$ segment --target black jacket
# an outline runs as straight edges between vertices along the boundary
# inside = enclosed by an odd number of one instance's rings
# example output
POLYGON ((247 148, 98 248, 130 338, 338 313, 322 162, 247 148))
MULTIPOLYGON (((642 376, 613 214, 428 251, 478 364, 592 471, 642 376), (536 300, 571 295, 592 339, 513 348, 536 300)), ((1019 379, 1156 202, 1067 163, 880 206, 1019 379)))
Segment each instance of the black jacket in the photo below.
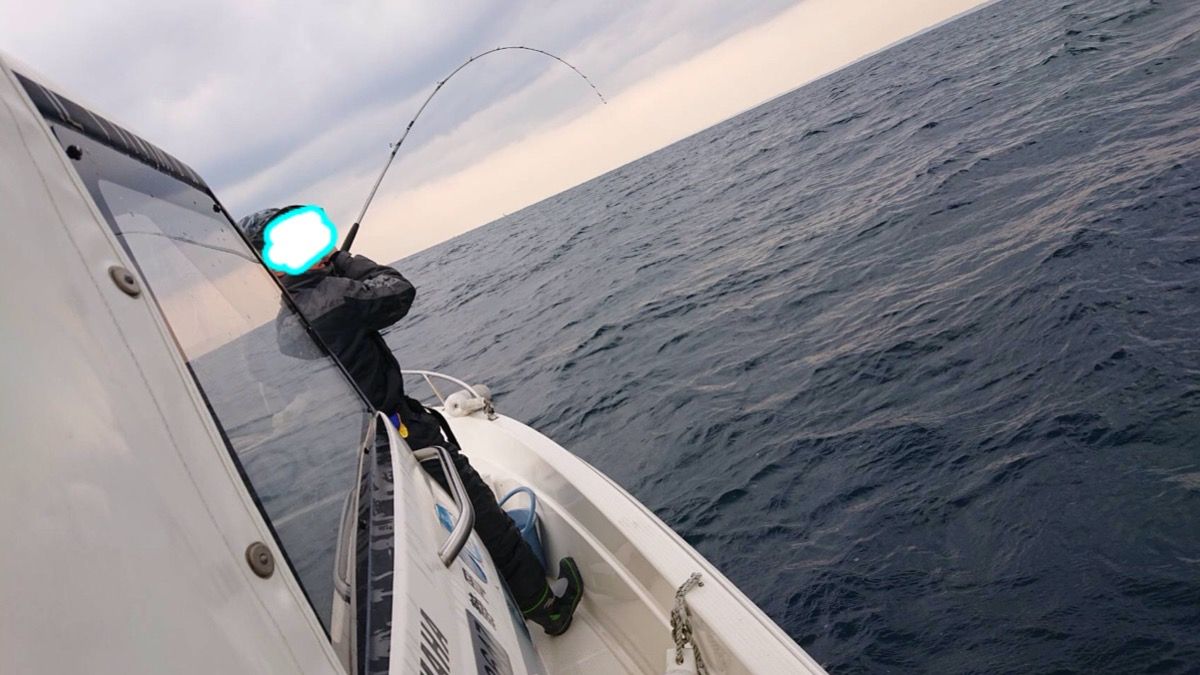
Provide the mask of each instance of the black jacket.
MULTIPOLYGON (((549 593, 541 563, 525 543, 510 517, 498 506, 495 495, 457 448, 443 436, 438 418, 426 410, 417 400, 405 398, 400 367, 378 331, 405 317, 415 297, 415 289, 398 271, 365 258, 338 252, 332 259, 332 265, 297 276, 284 277, 283 283, 299 309, 377 409, 389 413, 399 413, 405 425, 401 432, 412 449, 442 444, 448 448, 476 514, 475 527, 521 608, 540 603, 549 593)), ((285 309, 278 315, 277 328, 280 345, 284 352, 300 358, 317 358, 321 355, 292 311, 285 309)), ((448 492, 450 486, 440 466, 429 471, 448 492)))
MULTIPOLYGON (((415 297, 415 287, 394 268, 377 264, 364 256, 338 252, 325 267, 294 276, 283 277, 283 284, 301 312, 349 373, 374 407, 389 414, 400 410, 405 398, 400 366, 379 331, 391 325, 406 315, 415 297)), ((287 311, 281 313, 277 324, 281 346, 286 353, 302 357, 299 346, 312 343, 296 333, 304 330, 287 311)))

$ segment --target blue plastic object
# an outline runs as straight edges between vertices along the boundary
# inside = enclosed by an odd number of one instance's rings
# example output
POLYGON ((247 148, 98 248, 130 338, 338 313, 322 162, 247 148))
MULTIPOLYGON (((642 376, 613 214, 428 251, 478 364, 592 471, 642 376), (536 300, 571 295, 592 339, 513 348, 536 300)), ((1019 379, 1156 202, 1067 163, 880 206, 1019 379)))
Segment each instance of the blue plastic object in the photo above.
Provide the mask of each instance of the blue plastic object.
POLYGON ((518 494, 524 494, 528 496, 530 504, 528 508, 505 509, 508 515, 512 518, 522 537, 527 543, 541 563, 544 569, 548 569, 541 539, 541 532, 540 523, 537 513, 537 499, 535 494, 529 487, 518 487, 509 492, 498 501, 502 509, 505 503, 512 497, 518 494))

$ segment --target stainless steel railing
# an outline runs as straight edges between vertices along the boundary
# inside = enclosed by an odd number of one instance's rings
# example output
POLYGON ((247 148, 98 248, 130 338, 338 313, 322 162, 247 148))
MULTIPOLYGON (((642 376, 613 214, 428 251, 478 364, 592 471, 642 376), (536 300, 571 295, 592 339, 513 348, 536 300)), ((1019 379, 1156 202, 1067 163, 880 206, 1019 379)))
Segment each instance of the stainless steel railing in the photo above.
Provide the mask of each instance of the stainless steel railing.
POLYGON ((475 516, 473 508, 461 478, 448 451, 443 446, 433 446, 414 451, 414 455, 419 462, 435 458, 440 462, 450 488, 451 498, 458 508, 459 514, 446 541, 438 548, 438 556, 446 567, 450 567, 465 545, 473 528, 475 516))
POLYGON ((480 397, 480 395, 473 386, 455 377, 433 371, 419 370, 402 370, 403 375, 418 375, 422 377, 443 406, 445 405, 446 399, 433 382, 434 379, 445 381, 455 384, 470 392, 473 396, 480 397))

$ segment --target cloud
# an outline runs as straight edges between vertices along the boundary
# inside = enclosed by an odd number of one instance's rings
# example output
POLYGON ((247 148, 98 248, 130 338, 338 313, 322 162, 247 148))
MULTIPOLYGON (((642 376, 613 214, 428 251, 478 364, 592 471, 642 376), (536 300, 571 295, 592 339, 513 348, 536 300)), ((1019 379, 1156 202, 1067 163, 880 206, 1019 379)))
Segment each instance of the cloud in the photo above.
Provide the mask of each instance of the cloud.
MULTIPOLYGON (((387 144, 435 82, 468 55, 504 43, 524 43, 586 60, 585 68, 615 90, 787 5, 785 0, 720 2, 632 3, 507 3, 467 1, 448 7, 441 3, 191 0, 167 3, 121 0, 106 3, 0 0, 0 44, 66 88, 66 92, 129 126, 198 169, 223 197, 228 189, 237 195, 230 208, 252 208, 250 201, 298 192, 332 174, 378 167, 387 144), (673 55, 660 45, 678 45, 673 55)), ((518 57, 477 64, 443 92, 410 140, 408 151, 452 131, 484 109, 535 82, 556 65, 549 61, 518 57)), ((537 128, 542 120, 556 118, 581 100, 573 89, 545 85, 491 118, 491 130, 459 141, 479 156, 537 128)))
POLYGON ((447 47, 485 29, 496 10, 486 3, 457 3, 453 15, 432 4, 404 3, 244 2, 240 1, 155 3, 118 0, 112 3, 10 2, 0 14, 17 19, 0 24, 0 41, 14 53, 86 99, 222 182, 250 174, 258 167, 254 158, 279 154, 301 139, 340 119, 348 109, 373 105, 380 90, 412 90, 430 81, 429 63, 411 54, 436 55, 447 47))
MULTIPOLYGON (((387 195, 370 216, 360 235, 361 246, 381 259, 392 260, 451 237, 606 172, 823 75, 941 21, 982 4, 981 0, 914 0, 881 6, 867 0, 809 0, 762 24, 742 32, 685 61, 647 77, 612 98, 610 106, 590 110, 539 129, 537 134, 502 147, 463 169, 387 195)), ((335 179, 323 189, 335 194, 340 190, 335 179)), ((436 152, 436 144, 426 150, 436 152)))
POLYGON ((588 74, 614 103, 603 109, 576 75, 550 59, 522 52, 504 52, 471 65, 442 90, 414 129, 382 189, 371 219, 411 223, 403 237, 386 237, 381 228, 364 227, 363 246, 387 260, 492 219, 635 158, 837 66, 870 48, 918 29, 973 0, 907 0, 883 3, 860 0, 699 0, 646 3, 510 3, 470 0, 454 3, 372 1, 332 3, 309 0, 183 0, 167 3, 115 0, 106 3, 0 0, 0 44, 65 87, 66 91, 147 137, 199 170, 233 214, 282 203, 321 203, 344 228, 355 215, 397 135, 436 82, 468 56, 501 44, 526 44, 558 53, 588 74))
MULTIPOLYGON (((544 57, 522 52, 503 52, 471 65, 442 90, 416 125, 385 184, 383 194, 454 173, 514 142, 519 142, 596 107, 597 101, 586 84, 567 68, 544 57)), ((226 203, 253 208, 264 202, 321 200, 344 224, 352 220, 388 153, 386 142, 397 139, 405 124, 437 80, 461 62, 461 53, 421 90, 405 99, 382 102, 369 109, 351 112, 336 125, 311 138, 256 175, 221 192, 226 203)), ((558 52, 586 72, 609 96, 635 84, 656 71, 681 61, 779 7, 760 3, 756 11, 730 4, 728 11, 737 12, 739 21, 708 19, 714 26, 672 30, 672 25, 693 23, 699 12, 691 5, 683 6, 692 14, 681 16, 682 9, 653 4, 605 17, 572 17, 577 24, 588 26, 587 39, 572 49, 555 49, 555 38, 544 42, 523 41, 558 52)), ((569 35, 567 19, 541 15, 536 23, 560 26, 554 36, 569 35)), ((510 31, 537 33, 531 22, 518 17, 510 31)), ((504 35, 493 42, 504 44, 522 42, 516 35, 504 35)))

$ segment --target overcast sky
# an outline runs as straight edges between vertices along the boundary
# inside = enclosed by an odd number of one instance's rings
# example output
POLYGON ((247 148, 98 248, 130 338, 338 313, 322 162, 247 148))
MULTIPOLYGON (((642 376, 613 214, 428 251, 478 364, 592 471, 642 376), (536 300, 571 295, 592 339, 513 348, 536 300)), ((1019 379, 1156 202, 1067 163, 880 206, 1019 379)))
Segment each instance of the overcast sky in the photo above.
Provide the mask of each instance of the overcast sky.
POLYGON ((469 56, 492 47, 520 43, 556 53, 586 73, 611 102, 604 107, 581 79, 556 61, 524 51, 503 51, 470 65, 440 92, 414 128, 365 220, 356 249, 383 261, 395 260, 599 175, 980 4, 982 0, 661 0, 653 2, 441 2, 419 1, 337 2, 250 0, 61 2, 57 0, 0 0, 0 49, 24 61, 65 92, 134 130, 198 170, 234 215, 288 202, 324 205, 343 231, 350 225, 394 142, 435 84, 469 56))

